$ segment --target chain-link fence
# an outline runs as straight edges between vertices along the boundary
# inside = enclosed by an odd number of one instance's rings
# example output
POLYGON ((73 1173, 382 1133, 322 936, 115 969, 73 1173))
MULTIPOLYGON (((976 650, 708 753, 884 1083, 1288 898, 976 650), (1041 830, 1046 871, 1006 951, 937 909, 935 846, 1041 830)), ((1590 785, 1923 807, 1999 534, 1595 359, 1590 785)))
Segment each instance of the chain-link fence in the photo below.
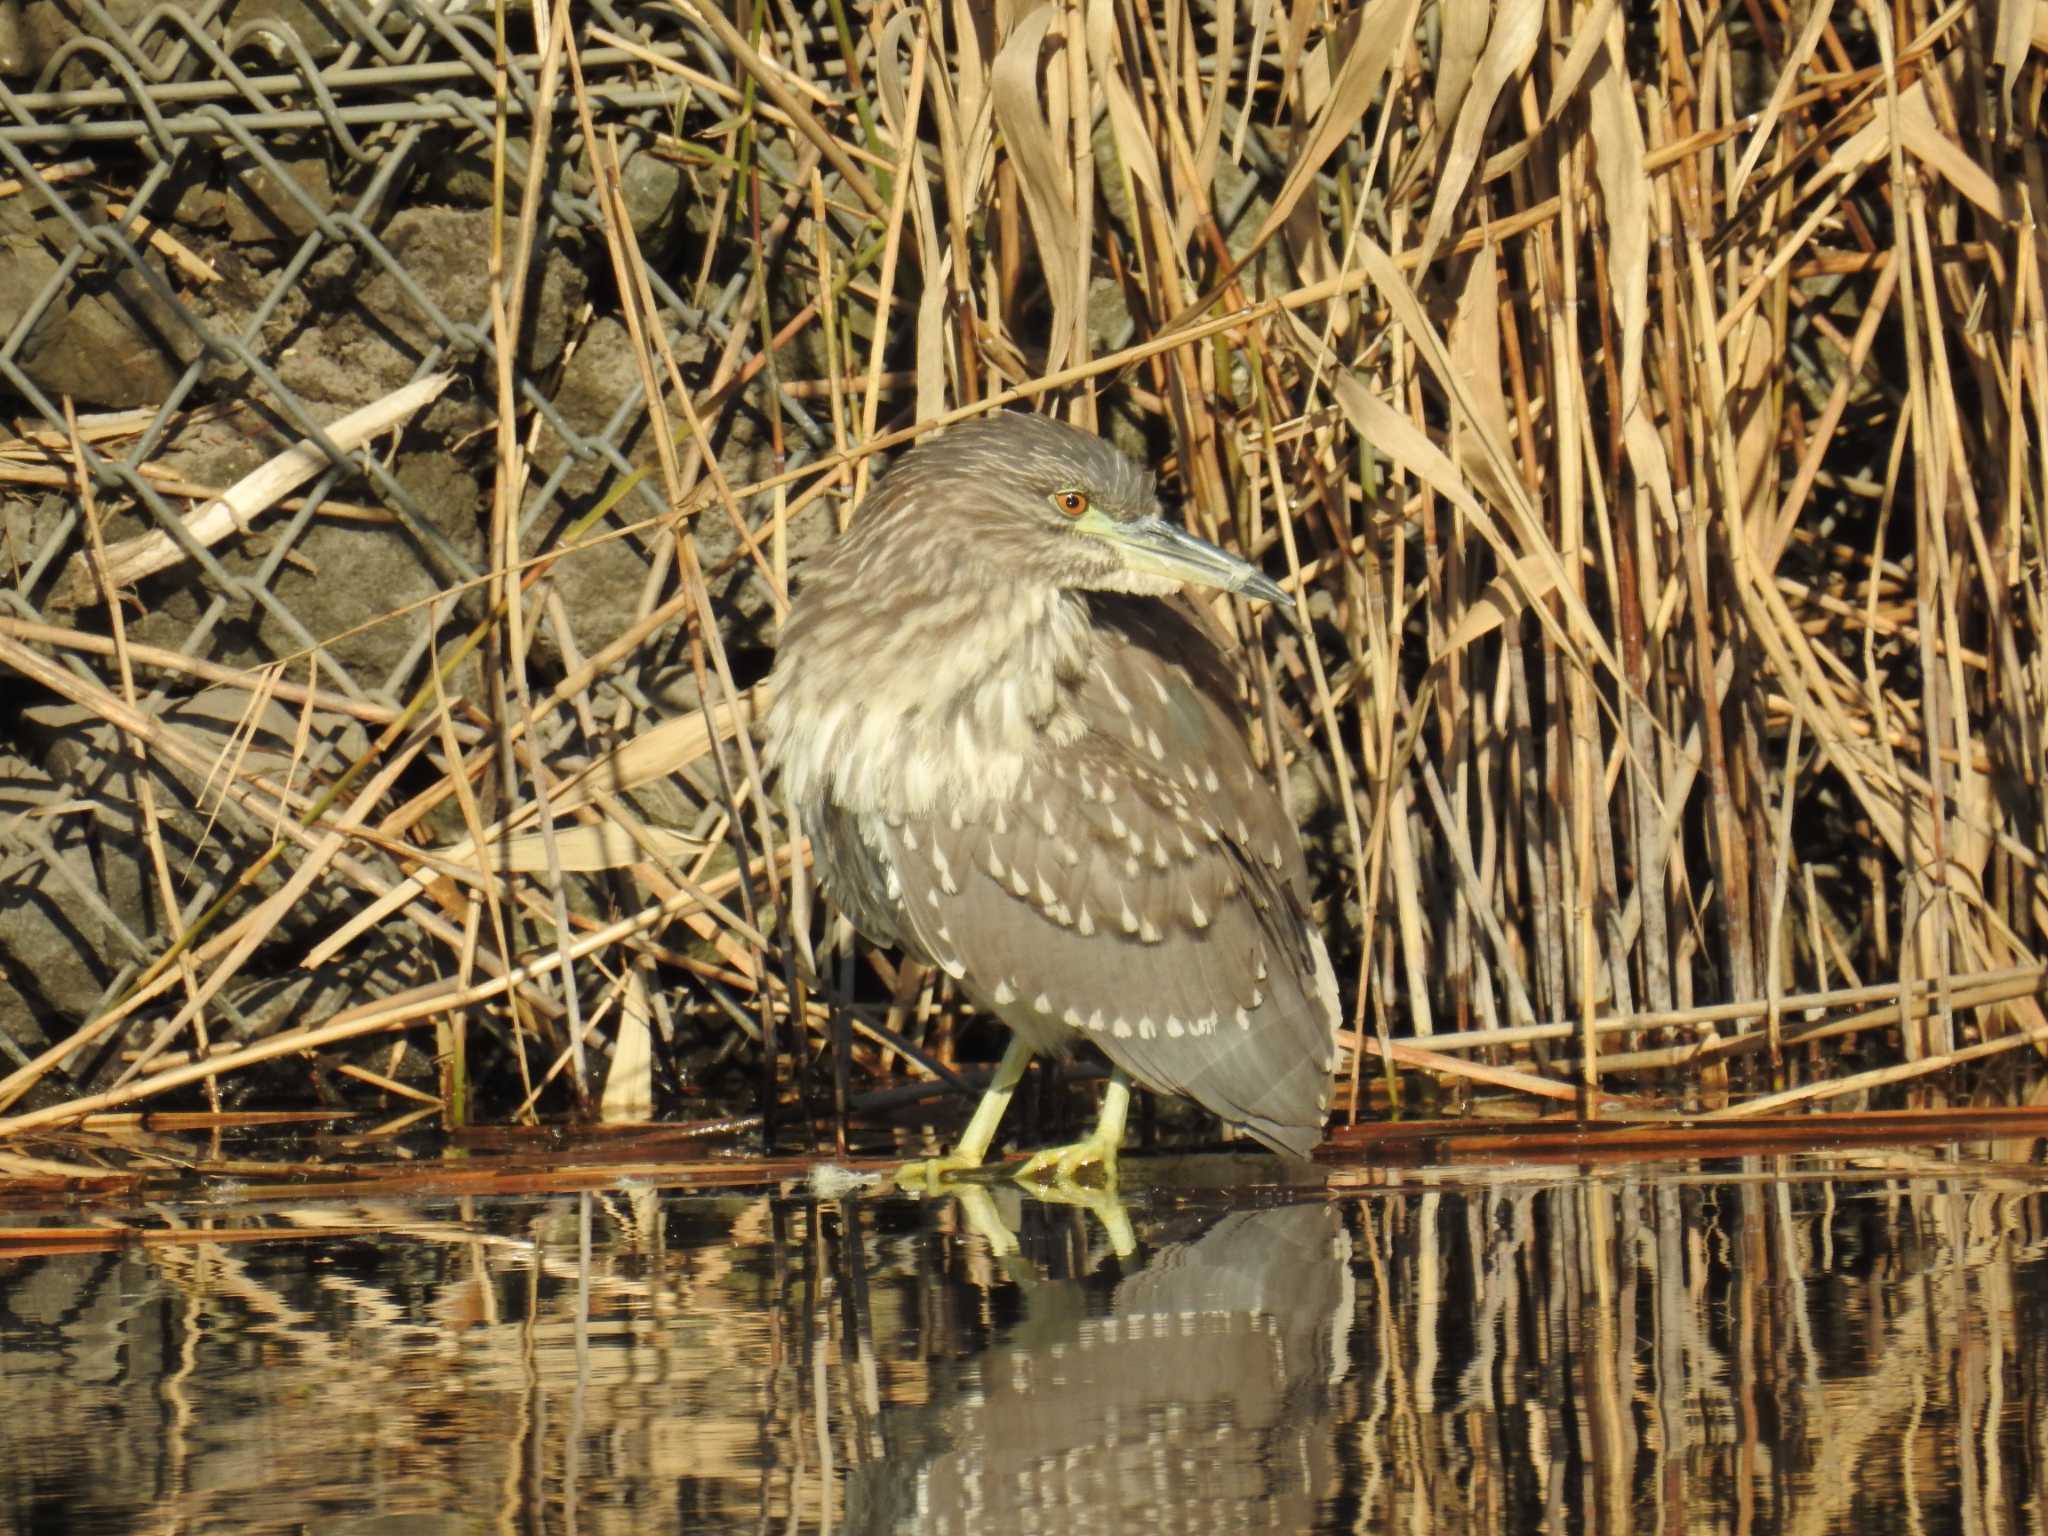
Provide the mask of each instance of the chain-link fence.
MULTIPOLYGON (((531 647, 574 704, 535 728, 549 758, 697 697, 701 670, 654 624, 677 561, 633 337, 619 318, 613 246, 585 135, 597 138, 670 352, 688 369, 715 358, 739 382, 755 358, 745 276, 709 278, 698 256, 707 228, 735 214, 727 171, 674 137, 683 122, 734 112, 747 86, 697 20, 672 7, 576 4, 577 77, 550 85, 546 14, 457 4, 5 2, 0 18, 0 385, 12 420, 0 449, 10 732, 0 750, 0 1042, 13 1091, 82 1093, 432 978, 464 948, 428 956, 411 926, 368 930, 304 969, 308 945, 397 874, 370 846, 339 856, 258 934, 224 923, 293 878, 265 850, 352 763, 377 772, 403 735, 403 711, 440 668, 444 747, 457 759, 482 739, 477 704, 505 703, 490 643, 449 669, 492 608, 492 560, 555 547, 573 531, 588 547, 549 569, 531 647), (510 525, 494 523, 499 401, 511 401, 527 470, 510 525), (313 445, 288 486, 251 510, 223 493, 300 440, 313 445), (343 443, 327 429, 411 386, 430 402, 343 443), (114 1014, 182 948, 183 977, 122 1027, 74 1029, 114 1014), (515 334, 492 311, 494 263, 524 260, 515 334), (117 626, 87 552, 97 546, 125 592, 117 626), (540 186, 526 186, 535 120, 548 127, 540 186), (220 967, 223 934, 255 956, 220 967), (202 998, 217 966, 232 979, 202 998)), ((713 588, 741 673, 758 672, 771 584, 752 583, 733 519, 714 518, 685 539, 713 588)), ((671 819, 700 833, 717 824, 715 782, 683 772, 667 795, 671 819)), ((768 458, 743 418, 719 432, 729 471, 756 475, 768 458)), ((466 825, 450 803, 416 827, 401 814, 379 836, 448 841, 466 825)), ((782 459, 801 462, 818 427, 791 396, 782 459)), ((608 899, 598 886, 570 892, 579 919, 595 920, 608 899)), ((410 1077, 401 1045, 374 1074, 410 1077)), ((785 143, 762 143, 762 164, 795 157, 785 143)))

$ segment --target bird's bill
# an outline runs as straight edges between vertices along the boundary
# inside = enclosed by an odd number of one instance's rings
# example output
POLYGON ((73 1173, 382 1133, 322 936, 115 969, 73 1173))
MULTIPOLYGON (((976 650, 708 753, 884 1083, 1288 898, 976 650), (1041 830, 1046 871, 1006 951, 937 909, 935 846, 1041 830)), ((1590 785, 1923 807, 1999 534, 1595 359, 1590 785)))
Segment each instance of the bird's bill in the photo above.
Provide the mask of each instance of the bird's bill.
POLYGON ((1075 530, 1097 537, 1114 547, 1129 569, 1188 584, 1219 589, 1293 610, 1296 599, 1252 565, 1154 515, 1124 523, 1092 509, 1074 523, 1075 530))

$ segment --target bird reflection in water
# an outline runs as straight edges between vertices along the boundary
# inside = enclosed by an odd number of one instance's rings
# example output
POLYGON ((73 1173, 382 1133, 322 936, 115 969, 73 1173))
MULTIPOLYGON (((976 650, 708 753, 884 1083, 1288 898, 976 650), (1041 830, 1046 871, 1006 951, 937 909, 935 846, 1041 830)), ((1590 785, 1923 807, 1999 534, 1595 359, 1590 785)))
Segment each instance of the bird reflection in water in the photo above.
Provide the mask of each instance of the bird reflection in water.
MULTIPOLYGON (((1147 1225, 1145 1251, 1105 1296, 1100 1278, 1047 1279, 1031 1261, 1032 1227, 1061 1222, 1065 1213, 1026 1203, 1023 1244, 1012 1241, 1002 1263, 1020 1293, 1023 1314, 978 1354, 934 1359, 927 1403, 888 1410, 880 1418, 884 1457, 853 1469, 847 1492, 850 1529, 939 1533, 1309 1530, 1337 1475, 1330 1421, 1333 1388, 1346 1375, 1353 1306, 1350 1238, 1337 1208, 1319 1203, 1175 1216, 1147 1225)), ((977 1191, 968 1218, 977 1226, 994 1216, 994 1200, 977 1191)))

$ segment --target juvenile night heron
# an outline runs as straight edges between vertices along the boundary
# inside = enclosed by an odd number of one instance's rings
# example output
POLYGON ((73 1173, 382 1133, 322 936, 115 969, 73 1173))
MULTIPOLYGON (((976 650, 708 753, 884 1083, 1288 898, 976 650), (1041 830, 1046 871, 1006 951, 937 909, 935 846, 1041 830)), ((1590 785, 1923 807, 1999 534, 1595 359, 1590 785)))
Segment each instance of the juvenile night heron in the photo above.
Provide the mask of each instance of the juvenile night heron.
POLYGON ((1101 439, 1046 418, 1008 413, 964 423, 908 451, 860 506, 845 536, 809 565, 783 630, 766 749, 810 837, 821 884, 863 933, 937 965, 1015 1034, 956 1152, 902 1169, 901 1182, 928 1185, 981 1163, 1030 1056, 1088 1041, 1114 1068, 1095 1132, 1081 1143, 1036 1154, 1018 1174, 1068 1179, 1092 1162, 1113 1182, 1132 1081, 1190 1098, 1277 1151, 1305 1157, 1321 1135, 1335 1053, 1336 987, 1324 944, 1311 922, 1298 832, 1254 762, 1229 665, 1180 586, 1215 587, 1292 607, 1288 594, 1252 567, 1162 520, 1150 476, 1101 439))

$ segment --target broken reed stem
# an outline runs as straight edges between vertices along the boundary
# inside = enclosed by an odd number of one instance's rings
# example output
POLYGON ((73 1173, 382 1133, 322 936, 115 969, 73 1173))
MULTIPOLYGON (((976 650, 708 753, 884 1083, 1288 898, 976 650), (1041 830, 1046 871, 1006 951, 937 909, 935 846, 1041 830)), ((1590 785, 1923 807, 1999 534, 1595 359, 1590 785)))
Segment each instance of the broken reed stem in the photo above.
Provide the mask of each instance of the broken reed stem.
MULTIPOLYGON (((1630 1034, 1659 1029, 1676 1030, 1767 1016, 1772 1005, 1767 998, 1677 1010, 1647 1011, 1595 1019, 1594 1028, 1601 1036, 1630 1034)), ((1439 1052, 1453 1053, 1525 1045, 1537 1041, 1572 1038, 1582 1026, 1573 1021, 1395 1039, 1396 1044, 1425 1045, 1439 1052)), ((1938 985, 1932 978, 1915 982, 1839 988, 1781 995, 1776 1004, 1783 1015, 1899 999, 1902 989, 1914 1000, 1938 985)), ((1980 1002, 2002 1002, 2048 990, 2048 971, 2037 965, 1949 977, 1951 985, 1973 992, 1986 991, 1980 1002)), ((1606 1054, 1602 1064, 1614 1071, 1616 1058, 1606 1054)))

